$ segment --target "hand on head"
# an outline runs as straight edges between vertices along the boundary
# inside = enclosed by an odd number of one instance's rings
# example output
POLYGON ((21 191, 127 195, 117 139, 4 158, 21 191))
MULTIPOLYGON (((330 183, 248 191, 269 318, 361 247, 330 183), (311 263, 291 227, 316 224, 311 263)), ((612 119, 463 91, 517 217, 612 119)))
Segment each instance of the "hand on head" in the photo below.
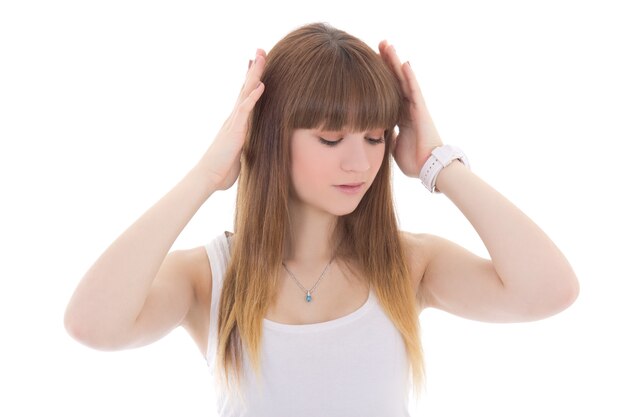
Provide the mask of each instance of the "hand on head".
POLYGON ((250 60, 248 66, 248 70, 234 107, 231 113, 224 123, 214 140, 198 164, 199 168, 209 176, 216 189, 225 190, 231 187, 238 177, 241 165, 240 160, 242 148, 247 134, 249 116, 256 103, 264 91, 264 85, 260 80, 265 66, 266 54, 264 50, 257 49, 254 61, 250 60))
POLYGON ((396 162, 403 173, 411 177, 419 177, 420 170, 434 148, 442 145, 442 141, 429 113, 414 73, 409 62, 402 63, 397 55, 395 48, 385 40, 379 42, 379 49, 382 59, 399 81, 404 98, 402 116, 398 123, 399 131, 393 145, 393 155, 396 162))

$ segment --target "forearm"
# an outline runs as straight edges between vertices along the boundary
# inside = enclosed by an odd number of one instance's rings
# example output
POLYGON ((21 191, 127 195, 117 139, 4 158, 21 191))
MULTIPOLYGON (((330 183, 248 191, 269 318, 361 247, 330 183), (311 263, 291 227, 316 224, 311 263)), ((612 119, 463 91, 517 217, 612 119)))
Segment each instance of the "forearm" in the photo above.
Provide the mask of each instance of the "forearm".
POLYGON ((112 243, 83 276, 68 305, 65 316, 66 323, 81 328, 92 328, 96 325, 103 333, 121 331, 132 325, 141 311, 157 272, 175 240, 197 211, 213 192, 213 188, 197 165, 176 185, 129 227, 112 243))
POLYGON ((538 294, 558 300, 568 300, 578 292, 578 281, 570 265, 562 253, 545 233, 528 217, 507 199, 458 161, 454 162, 441 171, 437 179, 437 189, 446 195, 458 207, 475 229, 488 250, 494 267, 507 291, 511 291, 520 296, 533 298, 538 294))

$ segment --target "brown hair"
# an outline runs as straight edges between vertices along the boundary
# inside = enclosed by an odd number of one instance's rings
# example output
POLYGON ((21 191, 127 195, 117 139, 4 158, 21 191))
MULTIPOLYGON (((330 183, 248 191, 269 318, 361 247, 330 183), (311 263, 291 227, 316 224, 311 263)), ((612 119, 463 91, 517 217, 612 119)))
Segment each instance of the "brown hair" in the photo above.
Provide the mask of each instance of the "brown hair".
POLYGON ((406 250, 402 242, 392 201, 390 148, 393 130, 399 119, 403 100, 398 81, 379 55, 362 41, 327 24, 317 23, 298 28, 279 41, 268 54, 262 80, 266 87, 250 116, 249 131, 243 149, 235 218, 235 233, 219 306, 217 368, 222 371, 221 380, 230 387, 229 373, 234 369, 239 384, 242 368, 242 353, 245 346, 255 373, 259 376, 262 321, 275 295, 283 254, 290 237, 288 204, 290 177, 290 154, 289 141, 294 129, 311 129, 364 131, 377 128, 385 128, 385 152, 381 167, 373 183, 353 213, 339 217, 333 233, 337 258, 351 262, 357 266, 374 289, 383 309, 402 335, 411 367, 414 392, 416 400, 423 385, 424 374, 419 322, 419 300, 415 295, 409 274, 406 250))

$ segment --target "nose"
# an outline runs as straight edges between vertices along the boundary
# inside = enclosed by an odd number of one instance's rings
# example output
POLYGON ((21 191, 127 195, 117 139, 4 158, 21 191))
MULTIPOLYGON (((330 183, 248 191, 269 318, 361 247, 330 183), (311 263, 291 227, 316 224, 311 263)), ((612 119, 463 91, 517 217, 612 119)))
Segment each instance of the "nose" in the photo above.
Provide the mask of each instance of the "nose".
POLYGON ((341 162, 341 168, 346 171, 364 172, 370 170, 370 163, 366 149, 366 145, 363 140, 356 140, 349 141, 349 146, 344 147, 341 162))

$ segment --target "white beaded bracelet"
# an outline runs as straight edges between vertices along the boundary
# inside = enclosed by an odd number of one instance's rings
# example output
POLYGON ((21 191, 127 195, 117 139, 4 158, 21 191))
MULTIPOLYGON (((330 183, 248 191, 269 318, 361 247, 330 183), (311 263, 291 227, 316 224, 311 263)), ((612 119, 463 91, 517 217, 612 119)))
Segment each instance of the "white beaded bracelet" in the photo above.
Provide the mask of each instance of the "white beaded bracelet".
POLYGON ((443 145, 432 150, 431 155, 422 168, 419 175, 420 179, 426 188, 432 193, 440 193, 435 187, 437 177, 441 170, 449 165, 454 160, 459 159, 465 166, 469 168, 469 160, 460 148, 450 145, 443 145))

